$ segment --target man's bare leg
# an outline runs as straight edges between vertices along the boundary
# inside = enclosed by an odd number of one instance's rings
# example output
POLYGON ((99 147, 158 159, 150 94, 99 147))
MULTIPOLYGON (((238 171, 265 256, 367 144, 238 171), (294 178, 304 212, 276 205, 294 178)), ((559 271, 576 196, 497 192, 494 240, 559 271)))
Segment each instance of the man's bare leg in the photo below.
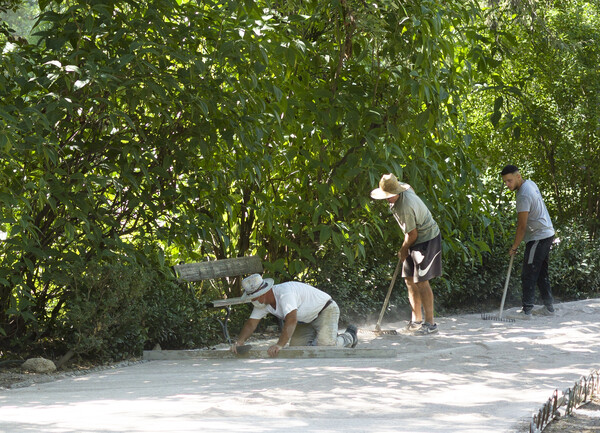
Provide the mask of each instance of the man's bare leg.
POLYGON ((422 298, 421 291, 417 283, 416 283, 411 279, 405 278, 406 285, 407 285, 409 301, 411 306, 412 312, 412 322, 422 322, 422 298))
POLYGON ((423 308, 425 312, 425 321, 430 324, 434 324, 434 297, 429 281, 424 281, 416 283, 420 296, 420 301, 422 302, 423 308))

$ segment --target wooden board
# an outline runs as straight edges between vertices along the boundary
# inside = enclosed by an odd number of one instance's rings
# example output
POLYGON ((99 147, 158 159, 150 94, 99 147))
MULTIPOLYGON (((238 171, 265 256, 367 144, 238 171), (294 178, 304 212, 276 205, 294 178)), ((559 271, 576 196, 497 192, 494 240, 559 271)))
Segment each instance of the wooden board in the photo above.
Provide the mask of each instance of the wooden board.
MULTIPOLYGON (((396 349, 352 348, 299 346, 297 347, 286 347, 280 351, 277 358, 283 359, 300 358, 395 358, 397 354, 396 349)), ((198 359, 259 358, 270 358, 266 348, 254 348, 244 355, 235 355, 228 350, 177 350, 143 351, 143 360, 175 360, 198 359)))
POLYGON ((211 261, 182 264, 173 266, 180 279, 185 281, 192 282, 210 279, 226 277, 232 277, 256 273, 262 273, 263 269, 261 259, 256 256, 251 256, 247 257, 243 257, 211 261))
POLYGON ((237 305, 250 302, 250 299, 242 300, 242 298, 240 297, 233 297, 235 298, 230 298, 219 300, 214 300, 210 302, 212 302, 214 307, 223 307, 233 305, 237 305))

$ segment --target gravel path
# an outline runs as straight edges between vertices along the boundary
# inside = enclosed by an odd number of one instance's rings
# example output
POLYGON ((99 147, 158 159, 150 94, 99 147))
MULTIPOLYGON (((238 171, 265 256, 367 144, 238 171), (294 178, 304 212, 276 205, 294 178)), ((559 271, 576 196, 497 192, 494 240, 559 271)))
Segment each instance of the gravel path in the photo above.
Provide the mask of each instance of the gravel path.
MULTIPOLYGON (((0 391, 0 430, 13 433, 26 432, 198 432, 319 432, 441 433, 526 432, 531 418, 556 389, 564 390, 600 366, 600 299, 559 304, 556 316, 513 323, 487 321, 474 314, 438 318, 439 334, 423 337, 408 335, 375 335, 372 325, 363 325, 359 332, 360 348, 391 348, 397 351, 397 358, 377 359, 192 359, 170 361, 134 362, 43 378, 54 382, 22 382, 16 387, 0 391)), ((383 329, 400 329, 405 323, 384 323, 383 329)), ((255 343, 267 347, 273 340, 255 343)))

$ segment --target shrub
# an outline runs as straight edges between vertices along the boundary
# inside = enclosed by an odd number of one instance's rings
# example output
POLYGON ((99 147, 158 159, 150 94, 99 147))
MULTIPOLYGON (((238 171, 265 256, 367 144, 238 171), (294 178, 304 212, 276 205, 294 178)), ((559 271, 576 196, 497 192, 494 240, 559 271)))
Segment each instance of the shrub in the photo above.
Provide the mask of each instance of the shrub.
POLYGON ((220 327, 216 318, 221 312, 210 308, 207 301, 221 297, 194 286, 177 282, 168 268, 160 270, 152 270, 152 284, 145 290, 143 299, 145 306, 143 317, 145 329, 147 330, 147 339, 144 345, 145 349, 151 349, 158 343, 162 349, 184 349, 197 348, 209 345, 218 339, 222 339, 220 327))
POLYGON ((56 331, 58 339, 80 356, 97 359, 121 359, 132 356, 140 356, 144 348, 151 349, 158 343, 165 349, 182 349, 203 347, 221 339, 221 329, 215 317, 220 312, 207 307, 206 298, 215 299, 211 294, 177 282, 168 268, 153 264, 140 265, 135 262, 99 262, 95 261, 82 268, 75 268, 68 288, 60 326, 56 331))
MULTIPOLYGON (((306 281, 331 295, 340 308, 340 322, 350 322, 372 320, 381 310, 397 261, 396 255, 392 254, 382 258, 370 255, 368 259, 356 260, 351 264, 344 256, 339 254, 329 253, 318 261, 318 266, 312 269, 307 275, 306 281)), ((408 305, 405 286, 402 277, 398 274, 390 300, 389 306, 392 308, 399 305, 408 305)))
POLYGON ((552 248, 549 271, 553 292, 557 297, 563 300, 573 300, 597 296, 600 292, 600 239, 591 239, 583 224, 574 223, 557 230, 556 240, 552 248))
MULTIPOLYGON (((432 284, 436 298, 436 303, 440 311, 486 311, 492 308, 497 308, 500 304, 509 264, 508 246, 498 243, 491 246, 491 252, 482 254, 482 263, 473 260, 465 262, 458 256, 450 254, 445 255, 443 261, 444 275, 439 279, 433 280, 432 284)), ((515 257, 509 283, 506 302, 507 306, 520 301, 520 263, 522 259, 522 252, 515 257)))
POLYGON ((120 359, 130 355, 139 355, 147 336, 147 332, 141 325, 144 313, 143 291, 149 284, 150 280, 140 267, 132 263, 122 262, 110 263, 93 261, 83 267, 79 265, 73 268, 73 273, 67 289, 59 334, 69 348, 78 354, 101 359, 106 358, 120 359))

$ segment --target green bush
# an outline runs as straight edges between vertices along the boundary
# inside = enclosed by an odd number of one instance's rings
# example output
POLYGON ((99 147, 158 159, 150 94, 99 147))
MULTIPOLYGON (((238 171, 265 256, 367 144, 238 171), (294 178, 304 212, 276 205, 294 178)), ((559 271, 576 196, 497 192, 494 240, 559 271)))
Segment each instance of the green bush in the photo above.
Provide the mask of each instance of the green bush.
MULTIPOLYGON (((492 308, 497 308, 500 304, 509 264, 508 246, 497 244, 491 246, 491 252, 482 254, 482 259, 481 263, 474 260, 464 262, 461 257, 446 254, 443 259, 443 266, 444 272, 442 278, 433 280, 432 285, 436 299, 436 305, 440 311, 486 311, 492 308)), ((510 305, 516 302, 520 302, 520 264, 522 260, 522 250, 515 258, 509 283, 506 304, 510 305)))
POLYGON ((557 230, 556 240, 551 251, 549 273, 554 295, 558 298, 564 300, 574 300, 598 296, 600 292, 600 239, 591 239, 583 223, 574 223, 557 230))
POLYGON ((73 268, 73 273, 68 288, 58 335, 70 349, 79 355, 102 359, 119 359, 132 355, 139 355, 147 338, 147 332, 142 325, 144 314, 144 289, 150 285, 150 279, 143 269, 133 263, 123 262, 110 263, 102 262, 90 262, 84 267, 80 265, 73 268))
POLYGON ((214 295, 177 282, 169 269, 155 264, 140 265, 135 262, 90 262, 84 267, 74 269, 59 326, 56 331, 57 339, 80 356, 97 359, 121 359, 132 356, 140 356, 143 349, 151 349, 158 343, 164 349, 182 349, 203 347, 221 339, 221 329, 215 317, 220 312, 207 307, 207 298, 214 299, 214 295))
MULTIPOLYGON (((310 270, 305 281, 309 283, 331 295, 340 308, 340 322, 345 323, 371 320, 380 312, 392 278, 397 261, 395 254, 390 254, 385 257, 378 257, 368 254, 368 259, 356 260, 351 264, 343 255, 332 253, 327 253, 318 262, 318 266, 310 270)), ((390 299, 389 306, 408 305, 406 290, 402 277, 398 275, 390 299)))
POLYGON ((177 282, 167 268, 162 271, 151 270, 152 284, 146 288, 143 299, 145 307, 143 316, 147 337, 143 348, 149 350, 159 343, 162 349, 187 349, 203 347, 209 345, 222 338, 221 329, 216 318, 221 312, 213 309, 207 304, 209 300, 220 298, 220 295, 214 295, 192 285, 177 282))

